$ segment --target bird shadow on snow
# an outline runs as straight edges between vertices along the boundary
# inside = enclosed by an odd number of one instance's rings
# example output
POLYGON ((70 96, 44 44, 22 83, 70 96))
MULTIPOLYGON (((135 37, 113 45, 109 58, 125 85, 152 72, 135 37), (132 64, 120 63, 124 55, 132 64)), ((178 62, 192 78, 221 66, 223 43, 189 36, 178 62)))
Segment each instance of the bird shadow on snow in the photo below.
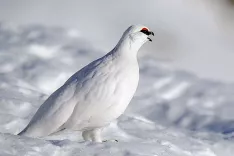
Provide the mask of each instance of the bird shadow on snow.
MULTIPOLYGON (((71 143, 73 142, 67 139, 63 140, 47 140, 47 141, 56 146, 62 147, 63 146, 71 143)), ((82 142, 78 142, 80 143, 84 143, 84 141, 82 142)))

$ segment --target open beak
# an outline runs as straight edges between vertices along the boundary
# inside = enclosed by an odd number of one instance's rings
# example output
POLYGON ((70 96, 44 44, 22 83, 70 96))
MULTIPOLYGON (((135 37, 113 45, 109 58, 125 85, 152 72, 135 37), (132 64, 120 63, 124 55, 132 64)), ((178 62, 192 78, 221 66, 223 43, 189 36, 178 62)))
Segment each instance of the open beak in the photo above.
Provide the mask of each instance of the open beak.
MULTIPOLYGON (((147 36, 151 35, 154 36, 154 32, 150 31, 149 30, 149 35, 147 36)), ((147 38, 151 43, 152 41, 152 39, 148 37, 147 38)))

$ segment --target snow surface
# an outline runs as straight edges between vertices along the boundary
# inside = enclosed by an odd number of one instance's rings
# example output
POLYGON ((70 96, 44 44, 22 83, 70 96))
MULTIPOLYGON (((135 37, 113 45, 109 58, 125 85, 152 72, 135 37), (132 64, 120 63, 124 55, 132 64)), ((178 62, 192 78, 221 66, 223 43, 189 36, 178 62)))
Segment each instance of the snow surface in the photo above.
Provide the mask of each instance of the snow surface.
POLYGON ((140 82, 137 93, 125 113, 117 120, 104 130, 103 137, 109 141, 101 144, 97 143, 84 142, 81 137, 80 132, 75 132, 67 130, 41 139, 28 138, 15 135, 23 129, 28 123, 38 108, 48 96, 51 93, 62 84, 76 71, 91 61, 103 55, 102 50, 98 50, 82 38, 77 30, 69 30, 61 28, 47 27, 36 25, 21 27, 13 27, 0 22, 0 141, 0 156, 40 156, 68 156, 75 155, 86 156, 90 155, 139 156, 232 156, 234 151, 234 95, 234 84, 227 84, 201 79, 192 74, 182 71, 175 71, 168 66, 161 62, 156 62, 149 58, 139 58, 141 68, 140 77, 140 82), (110 141, 117 138, 119 142, 110 141))

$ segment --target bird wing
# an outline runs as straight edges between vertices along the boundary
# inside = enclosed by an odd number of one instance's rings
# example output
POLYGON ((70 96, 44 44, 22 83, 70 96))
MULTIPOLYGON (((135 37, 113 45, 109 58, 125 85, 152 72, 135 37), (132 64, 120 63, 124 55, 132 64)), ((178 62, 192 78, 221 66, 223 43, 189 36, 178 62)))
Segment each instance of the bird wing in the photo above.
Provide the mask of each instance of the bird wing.
POLYGON ((57 90, 51 95, 49 97, 40 107, 37 111, 28 125, 24 130, 27 133, 31 136, 39 137, 48 135, 56 131, 59 127, 65 123, 72 113, 76 103, 73 98, 76 90, 76 81, 73 81, 65 84, 57 90))
POLYGON ((101 61, 100 59, 91 63, 80 70, 70 77, 65 83, 65 84, 58 89, 52 94, 49 97, 40 107, 27 126, 20 134, 26 133, 27 136, 33 136, 35 137, 46 136, 58 130, 68 119, 72 114, 75 106, 76 106, 78 100, 76 96, 77 92, 82 92, 82 87, 87 88, 81 85, 85 83, 83 82, 88 82, 89 79, 92 78, 93 69, 97 67, 100 63, 101 61))
POLYGON ((98 66, 86 75, 86 79, 82 81, 79 85, 83 87, 77 87, 76 95, 78 96, 77 98, 79 99, 76 105, 72 114, 68 120, 63 126, 65 128, 73 128, 77 130, 80 130, 85 127, 86 124, 89 123, 90 119, 94 117, 97 113, 101 113, 108 108, 112 104, 116 101, 113 97, 113 94, 116 88, 116 84, 117 83, 113 82, 115 74, 110 74, 113 70, 108 66, 101 64, 98 66))

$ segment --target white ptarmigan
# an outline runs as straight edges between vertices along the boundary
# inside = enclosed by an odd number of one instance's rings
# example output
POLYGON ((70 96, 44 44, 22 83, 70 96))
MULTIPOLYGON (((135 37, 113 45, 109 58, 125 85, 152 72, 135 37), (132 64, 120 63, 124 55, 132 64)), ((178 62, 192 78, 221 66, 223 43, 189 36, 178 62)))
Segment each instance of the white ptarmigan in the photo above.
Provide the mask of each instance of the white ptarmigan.
POLYGON ((123 113, 130 102, 137 88, 139 79, 139 68, 137 58, 137 52, 144 43, 148 41, 152 41, 149 37, 149 35, 154 35, 154 33, 144 26, 140 25, 132 25, 126 30, 115 48, 104 56, 92 62, 77 72, 66 81, 64 85, 51 94, 47 100, 42 104, 27 126, 19 135, 34 137, 40 137, 47 136, 62 129, 69 129, 82 131, 82 135, 84 139, 96 142, 102 142, 101 133, 102 128, 108 125, 112 121, 118 118, 123 113))

